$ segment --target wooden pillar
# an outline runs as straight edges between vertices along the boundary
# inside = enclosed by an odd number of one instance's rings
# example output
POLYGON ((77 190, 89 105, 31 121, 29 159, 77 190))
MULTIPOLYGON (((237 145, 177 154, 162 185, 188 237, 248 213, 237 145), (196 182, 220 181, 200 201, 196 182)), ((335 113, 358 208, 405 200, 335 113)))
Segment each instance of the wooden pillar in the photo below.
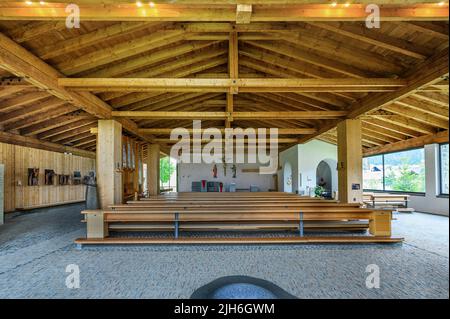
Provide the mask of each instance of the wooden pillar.
POLYGON ((139 165, 140 163, 139 159, 140 155, 140 147, 139 142, 135 141, 134 141, 133 145, 134 161, 134 166, 133 181, 133 185, 134 193, 139 193, 139 175, 140 169, 139 165))
POLYGON ((107 208, 107 206, 115 204, 121 204, 123 199, 122 168, 122 126, 119 122, 112 120, 98 120, 97 153, 97 181, 99 193, 100 204, 102 208, 107 208))
POLYGON ((159 182, 160 178, 160 146, 157 144, 148 144, 147 151, 147 187, 149 196, 154 196, 159 194, 160 192, 159 182))
POLYGON ((355 120, 345 120, 338 124, 337 128, 338 144, 338 195, 340 201, 344 203, 353 203, 362 202, 362 144, 361 121, 357 119, 355 120))

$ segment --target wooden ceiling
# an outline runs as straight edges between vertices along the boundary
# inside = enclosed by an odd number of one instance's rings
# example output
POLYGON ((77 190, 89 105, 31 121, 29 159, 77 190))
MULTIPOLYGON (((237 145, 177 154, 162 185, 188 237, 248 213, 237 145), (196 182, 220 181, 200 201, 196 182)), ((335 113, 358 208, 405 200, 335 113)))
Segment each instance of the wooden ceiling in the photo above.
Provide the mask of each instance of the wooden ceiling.
MULTIPOLYGON (((193 119, 202 119, 202 127, 275 127, 280 128, 281 149, 316 138, 331 143, 336 143, 336 124, 346 118, 361 118, 363 122, 363 147, 367 154, 390 149, 410 147, 422 141, 448 141, 448 44, 448 4, 425 1, 375 1, 389 4, 382 7, 381 29, 367 29, 360 11, 363 5, 356 4, 335 6, 326 1, 260 0, 226 1, 202 0, 155 1, 152 7, 142 0, 143 9, 133 2, 118 7, 118 1, 79 1, 82 15, 80 29, 67 29, 60 9, 66 8, 63 0, 29 4, 22 2, 0 2, 0 119, 0 141, 36 145, 40 143, 50 149, 84 153, 95 151, 95 136, 91 132, 99 118, 118 118, 128 134, 143 140, 160 144, 168 150, 170 129, 179 126, 191 128, 193 119), (236 2, 247 5, 240 12, 236 2)), ((372 1, 352 1, 365 4, 372 1)))

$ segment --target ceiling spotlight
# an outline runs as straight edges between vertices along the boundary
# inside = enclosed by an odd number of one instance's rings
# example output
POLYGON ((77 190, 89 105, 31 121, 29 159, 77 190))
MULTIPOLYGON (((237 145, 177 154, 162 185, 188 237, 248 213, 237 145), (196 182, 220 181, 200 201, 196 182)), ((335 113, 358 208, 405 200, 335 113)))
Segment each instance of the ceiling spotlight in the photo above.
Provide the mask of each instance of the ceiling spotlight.
POLYGON ((437 4, 440 6, 442 6, 446 4, 444 3, 446 2, 442 1, 437 4))
POLYGON ((153 2, 149 2, 149 6, 153 8, 154 6, 155 8, 155 3, 153 2))
POLYGON ((26 1, 24 2, 28 5, 32 5, 32 1, 26 1))
POLYGON ((350 3, 348 2, 344 4, 345 7, 349 7, 350 5, 350 3))
POLYGON ((333 2, 332 1, 331 6, 336 7, 337 6, 337 2, 333 2))
POLYGON ((137 1, 136 4, 138 7, 142 7, 142 5, 141 1, 137 1))
POLYGON ((45 5, 45 2, 43 1, 38 2, 42 5, 45 5))

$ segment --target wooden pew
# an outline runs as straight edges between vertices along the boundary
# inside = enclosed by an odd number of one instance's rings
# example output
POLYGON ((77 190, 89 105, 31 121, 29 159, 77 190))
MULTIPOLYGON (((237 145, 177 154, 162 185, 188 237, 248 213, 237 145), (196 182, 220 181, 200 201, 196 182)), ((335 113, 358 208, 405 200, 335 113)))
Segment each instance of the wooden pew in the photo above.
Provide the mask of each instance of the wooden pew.
MULTIPOLYGON (((179 230, 209 230, 230 229, 241 230, 247 227, 251 229, 298 229, 298 237, 284 241, 277 239, 272 242, 313 242, 315 237, 304 236, 305 223, 310 222, 320 223, 349 221, 356 220, 369 220, 369 231, 372 236, 356 236, 348 237, 349 242, 359 242, 354 237, 362 238, 360 242, 397 242, 402 240, 391 238, 391 212, 359 208, 357 204, 340 204, 335 202, 321 201, 304 202, 298 201, 283 203, 263 203, 259 206, 257 202, 250 201, 247 205, 243 202, 225 201, 211 201, 207 203, 199 202, 191 198, 191 200, 178 202, 160 202, 144 201, 127 205, 114 205, 109 210, 83 211, 87 221, 88 239, 77 239, 78 244, 97 243, 108 236, 110 225, 116 225, 122 223, 135 226, 123 229, 132 230, 143 230, 139 228, 140 223, 151 223, 150 229, 159 228, 163 230, 173 230, 175 240, 145 239, 144 243, 180 243, 179 230)), ((321 237, 316 242, 342 242, 346 238, 338 237, 321 237)), ((135 240, 128 241, 124 239, 107 239, 106 243, 135 243, 135 240)), ((255 239, 243 238, 239 243, 254 243, 255 239)), ((214 240, 214 242, 228 242, 226 238, 214 240)), ((193 243, 192 239, 180 239, 185 243, 193 243)), ((260 242, 267 243, 272 241, 265 239, 260 242)), ((201 243, 201 239, 196 239, 194 243, 201 243)), ((113 230, 120 230, 120 227, 112 227, 113 230)), ((212 243, 205 239, 204 243, 212 243)), ((230 242, 236 242, 235 238, 230 242)))
POLYGON ((406 194, 398 194, 376 193, 363 193, 363 199, 364 203, 370 207, 374 208, 383 209, 381 208, 392 209, 401 212, 413 212, 414 209, 408 207, 409 198, 410 196, 406 194))

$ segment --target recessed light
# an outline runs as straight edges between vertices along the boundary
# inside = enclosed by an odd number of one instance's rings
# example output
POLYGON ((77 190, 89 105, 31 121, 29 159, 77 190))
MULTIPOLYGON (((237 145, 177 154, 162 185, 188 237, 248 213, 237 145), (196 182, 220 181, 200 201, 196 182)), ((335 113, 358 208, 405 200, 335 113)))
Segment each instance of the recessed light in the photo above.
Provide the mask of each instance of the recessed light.
POLYGON ((26 1, 24 2, 28 5, 32 5, 32 1, 26 1))
POLYGON ((142 6, 142 3, 139 1, 137 1, 136 4, 139 8, 140 7, 142 6))
POLYGON ((38 2, 42 5, 45 5, 45 2, 43 1, 38 2))
POLYGON ((331 6, 336 7, 337 6, 337 2, 333 2, 332 1, 331 6))
POLYGON ((437 4, 440 6, 442 6, 446 4, 444 3, 446 2, 442 1, 437 4))
POLYGON ((350 3, 348 2, 344 4, 345 7, 349 7, 350 5, 350 3))
POLYGON ((155 5, 155 3, 153 2, 149 2, 149 6, 153 8, 155 5))

